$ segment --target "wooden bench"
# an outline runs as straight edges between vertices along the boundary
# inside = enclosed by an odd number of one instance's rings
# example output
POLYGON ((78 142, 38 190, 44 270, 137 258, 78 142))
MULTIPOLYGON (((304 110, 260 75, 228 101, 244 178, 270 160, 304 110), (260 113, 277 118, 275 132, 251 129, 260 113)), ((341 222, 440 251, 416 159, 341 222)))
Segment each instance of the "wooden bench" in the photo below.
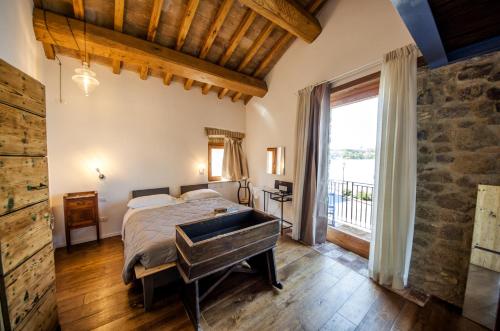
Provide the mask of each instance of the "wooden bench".
POLYGON ((135 277, 137 280, 141 280, 143 288, 144 308, 147 311, 151 310, 153 302, 155 288, 166 285, 181 278, 176 267, 176 262, 173 262, 165 264, 159 266, 147 269, 139 263, 134 266, 135 277))

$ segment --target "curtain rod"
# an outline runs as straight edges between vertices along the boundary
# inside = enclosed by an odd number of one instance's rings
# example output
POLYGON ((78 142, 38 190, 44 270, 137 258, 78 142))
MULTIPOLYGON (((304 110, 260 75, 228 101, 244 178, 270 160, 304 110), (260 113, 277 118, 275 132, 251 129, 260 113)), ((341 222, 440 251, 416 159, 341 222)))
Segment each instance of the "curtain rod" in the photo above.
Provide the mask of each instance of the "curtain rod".
POLYGON ((320 85, 324 83, 328 83, 332 84, 338 82, 343 79, 350 77, 376 67, 381 65, 382 61, 380 60, 376 60, 378 61, 375 61, 357 68, 339 75, 335 77, 330 79, 317 82, 308 86, 314 87, 320 85))

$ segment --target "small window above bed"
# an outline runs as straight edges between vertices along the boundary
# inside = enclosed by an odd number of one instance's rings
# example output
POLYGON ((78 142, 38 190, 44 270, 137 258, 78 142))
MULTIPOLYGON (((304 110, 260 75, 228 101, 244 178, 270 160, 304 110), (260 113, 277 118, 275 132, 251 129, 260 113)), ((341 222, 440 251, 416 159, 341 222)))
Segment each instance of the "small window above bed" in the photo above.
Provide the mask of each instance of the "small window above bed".
POLYGON ((208 181, 218 181, 222 180, 222 170, 224 151, 224 144, 222 143, 209 142, 208 147, 208 181))

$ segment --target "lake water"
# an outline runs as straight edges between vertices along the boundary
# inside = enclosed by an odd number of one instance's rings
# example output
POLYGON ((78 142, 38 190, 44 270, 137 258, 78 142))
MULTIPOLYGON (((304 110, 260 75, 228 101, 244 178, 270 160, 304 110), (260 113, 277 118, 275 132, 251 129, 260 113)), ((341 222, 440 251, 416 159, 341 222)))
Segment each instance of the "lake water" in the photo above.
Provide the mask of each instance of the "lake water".
POLYGON ((330 161, 329 170, 329 180, 348 181, 353 181, 363 183, 372 184, 374 183, 375 165, 375 159, 335 159, 330 161))

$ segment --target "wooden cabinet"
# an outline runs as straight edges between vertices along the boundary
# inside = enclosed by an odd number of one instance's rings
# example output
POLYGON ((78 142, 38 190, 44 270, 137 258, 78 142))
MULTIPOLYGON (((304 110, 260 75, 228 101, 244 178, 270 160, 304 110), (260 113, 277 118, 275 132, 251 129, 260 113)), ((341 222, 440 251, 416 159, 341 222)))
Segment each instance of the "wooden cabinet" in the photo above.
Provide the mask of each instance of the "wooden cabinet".
POLYGON ((71 230, 84 227, 92 226, 96 227, 97 240, 99 241, 99 224, 98 201, 98 194, 94 191, 85 192, 69 193, 64 195, 64 205, 65 223, 67 247, 69 250, 71 243, 71 230))
POLYGON ((52 242, 51 217, 49 204, 45 115, 45 90, 42 84, 6 63, 0 59, 0 249, 0 330, 53 330, 57 328, 58 322, 55 292, 55 279, 54 252, 52 242))

